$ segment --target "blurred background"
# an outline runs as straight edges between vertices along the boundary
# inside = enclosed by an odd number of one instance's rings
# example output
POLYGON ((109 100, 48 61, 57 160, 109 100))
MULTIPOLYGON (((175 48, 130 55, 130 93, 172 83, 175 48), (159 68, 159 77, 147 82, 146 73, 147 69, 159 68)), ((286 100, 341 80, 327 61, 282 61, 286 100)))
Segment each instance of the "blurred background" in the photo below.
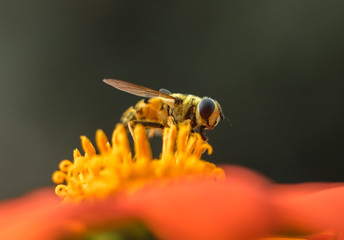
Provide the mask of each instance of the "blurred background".
MULTIPOLYGON (((200 96, 211 96, 219 101, 227 117, 231 118, 232 124, 223 120, 214 130, 206 132, 214 149, 214 154, 203 158, 218 164, 238 164, 258 171, 276 182, 327 181, 344 181, 344 153, 343 149, 344 121, 344 24, 344 1, 203 1, 135 1, 45 0, 17 1, 1 0, 0 5, 0 167, 0 199, 17 196, 40 186, 52 185, 51 175, 62 159, 72 159, 72 152, 75 147, 80 148, 79 135, 88 135, 93 141, 96 129, 101 128, 110 136, 121 115, 130 105, 134 105, 140 98, 117 90, 103 83, 102 78, 117 78, 149 87, 153 89, 166 88, 173 92, 191 93, 200 96)), ((157 137, 153 142, 155 156, 159 154, 159 142, 157 137)))

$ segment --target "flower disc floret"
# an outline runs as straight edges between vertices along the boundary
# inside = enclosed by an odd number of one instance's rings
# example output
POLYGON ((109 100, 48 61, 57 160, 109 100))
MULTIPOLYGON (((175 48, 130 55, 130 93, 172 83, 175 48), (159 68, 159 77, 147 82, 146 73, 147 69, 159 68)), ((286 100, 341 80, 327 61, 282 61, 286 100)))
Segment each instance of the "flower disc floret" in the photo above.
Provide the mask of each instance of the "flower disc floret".
POLYGON ((74 161, 64 160, 59 164, 59 170, 54 172, 52 178, 54 183, 58 184, 55 190, 56 194, 66 200, 78 201, 86 199, 89 200, 103 198, 121 191, 126 191, 131 192, 153 182, 165 182, 170 180, 183 179, 191 179, 195 177, 202 177, 214 179, 215 181, 220 180, 225 178, 224 171, 220 168, 211 163, 201 159, 201 155, 207 150, 210 155, 212 152, 212 147, 206 142, 202 138, 198 133, 192 133, 190 123, 183 123, 176 126, 166 127, 163 132, 163 136, 162 151, 158 159, 153 159, 152 152, 145 128, 140 125, 136 126, 133 133, 135 154, 134 157, 132 154, 126 129, 122 124, 117 124, 113 133, 110 144, 104 132, 101 130, 96 131, 96 144, 98 152, 86 136, 81 136, 81 144, 85 154, 83 156, 77 148, 73 153, 74 161))

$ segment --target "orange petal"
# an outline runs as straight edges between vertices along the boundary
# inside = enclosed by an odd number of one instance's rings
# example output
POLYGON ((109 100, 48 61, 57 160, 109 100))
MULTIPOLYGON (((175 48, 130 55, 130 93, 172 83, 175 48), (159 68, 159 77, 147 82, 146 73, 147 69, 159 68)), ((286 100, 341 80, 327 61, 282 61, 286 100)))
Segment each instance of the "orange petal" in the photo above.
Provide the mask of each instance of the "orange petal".
POLYGON ((69 233, 80 232, 95 226, 106 225, 110 222, 114 224, 127 219, 137 219, 143 221, 161 239, 223 239, 250 240, 269 235, 280 227, 296 226, 311 233, 323 232, 306 239, 324 239, 328 240, 332 238, 343 239, 344 193, 344 184, 310 184, 288 185, 273 185, 263 177, 249 170, 238 167, 225 167, 227 179, 219 182, 200 178, 194 181, 181 180, 166 184, 152 185, 131 194, 118 194, 102 202, 91 204, 69 205, 65 204, 61 205, 59 199, 55 197, 53 189, 42 189, 21 198, 7 201, 0 203, 0 239, 20 239, 25 240, 48 239, 55 239, 69 233))
POLYGON ((305 184, 283 185, 276 185, 274 188, 274 203, 275 203, 280 224, 296 228, 314 232, 315 231, 319 231, 332 230, 336 232, 344 232, 344 183, 303 183, 305 184))
POLYGON ((144 189, 134 194, 134 196, 126 201, 126 206, 138 216, 162 239, 196 239, 200 240, 213 239, 233 239, 237 240, 246 239, 253 239, 261 236, 271 228, 270 209, 267 199, 266 191, 267 181, 259 176, 249 171, 238 168, 232 168, 227 171, 228 175, 227 180, 218 182, 201 179, 197 181, 188 181, 177 184, 169 184, 165 186, 156 186, 144 189))

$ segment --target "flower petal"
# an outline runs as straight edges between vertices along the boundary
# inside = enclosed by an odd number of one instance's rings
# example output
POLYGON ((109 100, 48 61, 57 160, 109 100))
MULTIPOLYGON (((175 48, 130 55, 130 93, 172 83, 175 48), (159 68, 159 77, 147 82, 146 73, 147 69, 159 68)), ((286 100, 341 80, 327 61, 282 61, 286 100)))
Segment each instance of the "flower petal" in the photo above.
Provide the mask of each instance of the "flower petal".
POLYGON ((250 171, 237 167, 227 168, 228 177, 226 181, 221 181, 217 182, 200 179, 197 181, 181 182, 180 184, 172 184, 165 186, 156 186, 144 189, 135 193, 135 196, 127 200, 127 207, 138 215, 160 238, 165 239, 233 239, 237 240, 244 239, 252 239, 261 235, 266 232, 271 227, 270 210, 266 193, 267 180, 257 175, 250 171))
POLYGON ((316 231, 320 231, 331 230, 343 233, 344 231, 344 183, 303 183, 305 184, 283 185, 276 185, 274 189, 274 199, 276 206, 278 218, 281 225, 288 226, 313 232, 316 231))
POLYGON ((222 239, 249 240, 271 235, 281 228, 294 227, 303 230, 307 230, 313 236, 305 239, 329 239, 334 238, 341 239, 344 228, 344 184, 309 184, 277 185, 271 184, 269 180, 249 170, 238 167, 224 167, 227 177, 225 181, 217 181, 201 178, 194 180, 180 180, 163 184, 150 185, 131 194, 127 193, 119 193, 103 201, 90 204, 60 204, 60 200, 54 194, 53 189, 42 189, 21 198, 0 203, 0 239, 20 239, 24 240, 45 239, 53 239, 68 234, 81 232, 93 227, 106 226, 115 226, 120 222, 132 219, 141 221, 145 224, 161 239, 222 239))
POLYGON ((27 195, 23 198, 12 200, 8 200, 2 203, 0 207, 0 239, 45 239, 46 234, 51 235, 50 231, 52 222, 45 220, 53 220, 50 218, 57 213, 56 211, 60 201, 54 193, 54 189, 43 189, 27 195))

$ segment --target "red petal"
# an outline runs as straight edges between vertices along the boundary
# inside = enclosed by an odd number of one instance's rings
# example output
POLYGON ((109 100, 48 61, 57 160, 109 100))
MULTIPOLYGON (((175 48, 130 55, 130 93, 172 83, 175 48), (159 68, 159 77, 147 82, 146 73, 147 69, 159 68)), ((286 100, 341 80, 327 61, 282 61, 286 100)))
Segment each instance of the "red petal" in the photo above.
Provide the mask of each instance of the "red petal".
POLYGON ((222 182, 217 182, 202 180, 187 182, 180 184, 172 184, 167 186, 150 188, 136 193, 134 198, 128 199, 128 207, 135 212, 157 233, 160 238, 167 239, 233 239, 237 240, 244 239, 251 239, 260 236, 268 230, 272 221, 266 192, 267 182, 265 179, 243 168, 234 167, 226 170, 228 174, 227 180, 222 182))
POLYGON ((101 203, 94 204, 68 205, 59 205, 60 201, 54 194, 52 189, 43 189, 19 199, 11 200, 0 204, 0 239, 20 239, 24 240, 53 239, 67 233, 82 231, 91 227, 107 224, 111 221, 115 224, 120 221, 130 218, 142 220, 162 239, 252 239, 267 235, 278 227, 286 227, 295 226, 303 230, 308 230, 313 233, 328 230, 330 234, 317 235, 318 239, 327 239, 335 235, 332 231, 344 232, 344 184, 310 184, 288 185, 273 185, 263 177, 248 170, 237 167, 226 167, 227 180, 222 182, 215 182, 203 179, 192 181, 181 181, 163 186, 159 185, 153 185, 130 195, 120 194, 101 203))
POLYGON ((197 181, 181 182, 164 186, 152 186, 130 195, 120 195, 105 202, 93 205, 83 204, 78 206, 60 205, 59 200, 53 194, 53 189, 41 190, 22 198, 2 203, 0 207, 0 239, 21 239, 25 240, 42 239, 54 239, 68 232, 80 231, 89 226, 101 225, 110 221, 117 221, 129 218, 133 218, 141 220, 150 226, 153 231, 160 237, 164 239, 250 239, 265 232, 269 226, 269 207, 266 203, 265 180, 253 173, 239 168, 231 168, 228 180, 223 182, 217 182, 201 179, 197 181))
POLYGON ((0 239, 9 239, 32 240, 43 239, 47 240, 52 239, 57 239, 65 235, 79 233, 84 231, 90 226, 98 226, 108 222, 110 220, 114 221, 120 219, 125 219, 120 209, 116 209, 116 206, 110 206, 110 201, 107 205, 101 204, 93 205, 85 204, 79 205, 65 204, 61 204, 61 200, 56 196, 53 188, 45 188, 33 192, 23 197, 17 199, 4 201, 0 205, 0 239), (114 209, 110 213, 108 208, 114 209))
POLYGON ((2 203, 0 207, 0 239, 43 239, 49 231, 51 227, 51 222, 45 220, 51 220, 50 218, 56 214, 56 206, 58 206, 60 201, 55 195, 53 189, 42 189, 26 196, 27 197, 7 201, 2 203))
POLYGON ((288 226, 292 226, 301 229, 307 230, 312 232, 317 231, 331 230, 343 233, 344 231, 344 183, 304 183, 306 184, 284 185, 279 185, 275 186, 274 199, 276 206, 278 218, 281 225, 288 226))

